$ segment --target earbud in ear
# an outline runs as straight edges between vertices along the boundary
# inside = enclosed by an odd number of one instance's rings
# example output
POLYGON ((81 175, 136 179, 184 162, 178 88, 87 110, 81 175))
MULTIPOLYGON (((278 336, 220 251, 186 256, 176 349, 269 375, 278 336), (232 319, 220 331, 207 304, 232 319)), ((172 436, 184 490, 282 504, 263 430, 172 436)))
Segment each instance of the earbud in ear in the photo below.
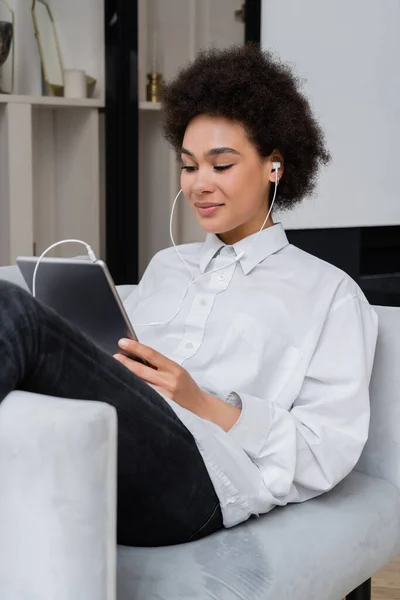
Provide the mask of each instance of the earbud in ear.
POLYGON ((281 166, 281 163, 278 161, 274 162, 272 164, 274 170, 278 170, 281 166))

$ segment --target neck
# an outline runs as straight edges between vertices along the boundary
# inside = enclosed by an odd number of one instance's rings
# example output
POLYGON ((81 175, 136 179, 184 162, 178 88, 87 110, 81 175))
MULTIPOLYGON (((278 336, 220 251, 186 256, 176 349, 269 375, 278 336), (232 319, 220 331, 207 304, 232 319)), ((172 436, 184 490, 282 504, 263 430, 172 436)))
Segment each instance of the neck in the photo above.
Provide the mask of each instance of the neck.
MULTIPOLYGON (((218 238, 227 245, 233 245, 251 235, 259 232, 261 227, 262 223, 259 223, 257 227, 251 226, 251 223, 246 223, 230 231, 219 234, 217 233, 218 238)), ((266 229, 274 225, 271 215, 263 227, 263 229, 266 229)))

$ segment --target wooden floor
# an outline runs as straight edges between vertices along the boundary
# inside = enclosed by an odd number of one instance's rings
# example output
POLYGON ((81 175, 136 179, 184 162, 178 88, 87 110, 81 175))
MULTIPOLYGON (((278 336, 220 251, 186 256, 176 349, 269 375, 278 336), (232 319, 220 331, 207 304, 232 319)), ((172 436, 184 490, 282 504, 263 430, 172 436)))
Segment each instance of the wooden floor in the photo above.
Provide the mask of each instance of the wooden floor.
POLYGON ((372 581, 373 585, 372 600, 400 600, 400 556, 374 576, 372 581))

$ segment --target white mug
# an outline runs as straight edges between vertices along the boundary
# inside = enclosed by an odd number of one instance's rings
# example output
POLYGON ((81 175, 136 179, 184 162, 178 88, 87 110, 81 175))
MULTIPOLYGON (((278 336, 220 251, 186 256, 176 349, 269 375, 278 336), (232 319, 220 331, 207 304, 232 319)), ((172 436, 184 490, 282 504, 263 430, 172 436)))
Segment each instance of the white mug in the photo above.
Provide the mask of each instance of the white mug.
POLYGON ((87 81, 86 72, 82 70, 72 69, 64 69, 64 82, 65 86, 64 91, 64 96, 67 98, 87 98, 87 81))

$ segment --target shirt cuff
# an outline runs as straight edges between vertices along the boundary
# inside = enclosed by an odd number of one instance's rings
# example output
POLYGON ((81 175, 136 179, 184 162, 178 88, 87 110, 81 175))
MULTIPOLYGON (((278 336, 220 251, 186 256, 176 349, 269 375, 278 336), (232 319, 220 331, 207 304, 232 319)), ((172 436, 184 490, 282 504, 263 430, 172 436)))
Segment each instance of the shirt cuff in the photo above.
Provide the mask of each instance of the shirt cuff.
POLYGON ((237 421, 229 431, 228 435, 234 439, 248 455, 252 459, 257 458, 266 442, 270 432, 271 418, 271 407, 269 403, 266 399, 260 398, 247 394, 232 391, 225 400, 235 406, 241 407, 241 413, 237 421))

